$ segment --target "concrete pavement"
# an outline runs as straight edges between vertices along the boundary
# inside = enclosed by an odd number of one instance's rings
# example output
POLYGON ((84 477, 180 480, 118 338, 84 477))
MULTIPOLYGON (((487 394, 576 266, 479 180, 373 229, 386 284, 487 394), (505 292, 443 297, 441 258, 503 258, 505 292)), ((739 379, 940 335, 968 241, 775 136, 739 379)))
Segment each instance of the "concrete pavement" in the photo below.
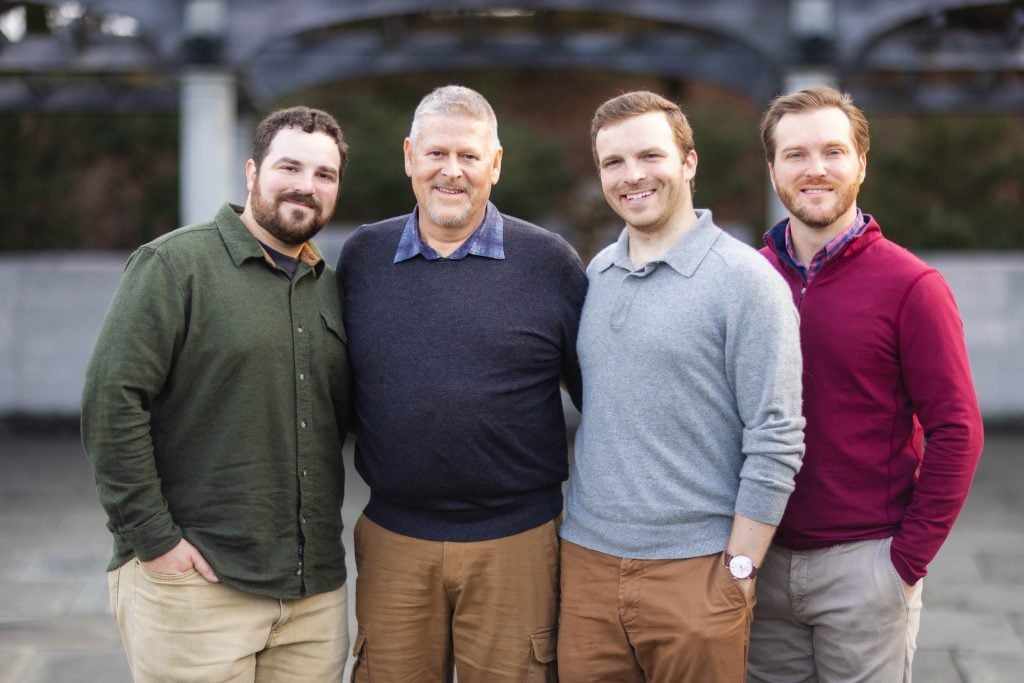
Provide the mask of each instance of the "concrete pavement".
MULTIPOLYGON (((89 470, 76 433, 56 428, 45 433, 0 431, 0 683, 117 683, 130 680, 114 621, 110 615, 104 572, 111 544, 89 470)), ((914 680, 923 683, 1008 683, 1024 681, 1024 494, 1024 432, 990 432, 978 474, 961 518, 934 564, 925 584, 925 603, 914 680)), ((368 495, 353 468, 349 467, 345 509, 346 547, 351 548, 351 528, 368 495)), ((351 448, 345 450, 351 464, 351 448)))

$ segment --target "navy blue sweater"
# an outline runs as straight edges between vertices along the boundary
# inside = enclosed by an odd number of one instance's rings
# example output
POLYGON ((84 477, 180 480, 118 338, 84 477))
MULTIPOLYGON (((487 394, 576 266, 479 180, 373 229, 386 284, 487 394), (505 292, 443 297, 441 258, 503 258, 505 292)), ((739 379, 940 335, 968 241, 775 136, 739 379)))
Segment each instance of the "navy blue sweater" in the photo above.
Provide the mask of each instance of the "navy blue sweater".
POLYGON ((382 526, 397 533, 428 540, 475 541, 512 535, 551 520, 562 511, 561 483, 567 478, 567 447, 559 384, 563 376, 575 403, 579 406, 580 378, 575 344, 587 280, 580 258, 562 238, 537 226, 503 215, 505 260, 469 255, 460 260, 428 260, 420 256, 394 264, 395 253, 408 215, 361 227, 347 240, 337 266, 344 301, 344 319, 353 371, 357 469, 372 490, 365 515, 382 526))

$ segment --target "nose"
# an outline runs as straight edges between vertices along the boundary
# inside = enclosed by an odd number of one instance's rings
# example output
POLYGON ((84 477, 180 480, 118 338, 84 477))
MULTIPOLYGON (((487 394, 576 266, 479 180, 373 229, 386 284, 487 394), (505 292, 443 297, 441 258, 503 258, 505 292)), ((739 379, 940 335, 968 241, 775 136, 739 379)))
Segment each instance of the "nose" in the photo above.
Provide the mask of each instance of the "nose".
POLYGON ((640 164, 633 160, 627 160, 625 163, 625 179, 627 182, 634 183, 642 181, 646 178, 646 173, 642 164, 640 164))
POLYGON ((457 154, 450 154, 445 159, 442 169, 442 171, 446 176, 455 178, 461 176, 461 168, 457 154))
POLYGON ((312 171, 308 173, 301 173, 296 176, 294 183, 294 191, 306 195, 312 195, 314 192, 314 176, 312 171))
POLYGON ((809 157, 805 173, 810 176, 819 177, 827 175, 827 168, 824 157, 818 155, 813 155, 809 157))

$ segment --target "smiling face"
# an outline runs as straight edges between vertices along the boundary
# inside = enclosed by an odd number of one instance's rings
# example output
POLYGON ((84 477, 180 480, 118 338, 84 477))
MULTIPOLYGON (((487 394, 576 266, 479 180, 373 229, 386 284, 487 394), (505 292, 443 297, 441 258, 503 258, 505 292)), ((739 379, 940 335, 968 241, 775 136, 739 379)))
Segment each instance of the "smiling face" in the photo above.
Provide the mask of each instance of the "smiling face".
POLYGON ((775 153, 773 162, 769 167, 772 182, 795 227, 822 231, 830 235, 837 234, 852 224, 856 216, 856 198, 866 174, 866 154, 858 154, 852 136, 852 127, 846 115, 839 108, 829 107, 804 112, 784 114, 774 130, 775 153))
POLYGON ((470 234, 483 221, 492 186, 497 183, 500 175, 502 148, 494 144, 494 134, 486 121, 464 115, 430 114, 419 119, 413 138, 406 138, 404 145, 406 174, 410 177, 420 211, 419 218, 421 231, 442 234, 470 234))
POLYGON ((251 158, 246 167, 249 200, 243 218, 261 241, 284 253, 296 252, 301 245, 310 239, 330 220, 335 208, 339 186, 340 155, 337 143, 328 135, 320 132, 308 133, 292 128, 282 128, 274 137, 259 168, 251 158))
POLYGON ((626 118, 600 129, 595 135, 595 149, 604 196, 609 205, 633 230, 651 234, 670 230, 693 212, 689 181, 696 175, 697 153, 691 150, 684 156, 677 143, 665 113, 656 111, 626 118))

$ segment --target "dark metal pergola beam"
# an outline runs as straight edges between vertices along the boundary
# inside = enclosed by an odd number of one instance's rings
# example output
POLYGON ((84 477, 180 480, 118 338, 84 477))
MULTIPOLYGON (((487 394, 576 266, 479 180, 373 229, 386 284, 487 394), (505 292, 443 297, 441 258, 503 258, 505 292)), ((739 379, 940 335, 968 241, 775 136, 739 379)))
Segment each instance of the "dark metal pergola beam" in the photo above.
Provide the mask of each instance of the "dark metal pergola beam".
MULTIPOLYGON (((704 80, 724 85, 760 103, 780 88, 785 73, 810 59, 835 72, 841 86, 852 91, 859 101, 887 99, 901 107, 1024 108, 1018 83, 1024 71, 1024 5, 1018 0, 831 0, 834 25, 821 36, 796 36, 790 11, 799 0, 533 0, 451 0, 443 4, 417 0, 223 0, 227 21, 201 56, 185 24, 185 0, 81 0, 87 14, 65 30, 49 35, 32 34, 13 44, 0 37, 0 109, 102 108, 102 88, 108 88, 111 108, 177 106, 167 93, 184 69, 200 57, 237 76, 241 99, 260 108, 306 85, 398 72, 513 66, 548 69, 594 69, 704 80), (140 29, 136 37, 112 37, 99 31, 100 18, 114 14, 134 17, 140 29), (1006 24, 992 28, 957 24, 958 16, 981 10, 1006 24), (901 89, 882 77, 894 72, 908 75, 901 89), (938 85, 916 76, 942 73, 946 80, 938 85), (924 87, 937 94, 915 93, 912 87, 924 87)), ((34 4, 60 7, 61 0, 34 0, 34 4)))

